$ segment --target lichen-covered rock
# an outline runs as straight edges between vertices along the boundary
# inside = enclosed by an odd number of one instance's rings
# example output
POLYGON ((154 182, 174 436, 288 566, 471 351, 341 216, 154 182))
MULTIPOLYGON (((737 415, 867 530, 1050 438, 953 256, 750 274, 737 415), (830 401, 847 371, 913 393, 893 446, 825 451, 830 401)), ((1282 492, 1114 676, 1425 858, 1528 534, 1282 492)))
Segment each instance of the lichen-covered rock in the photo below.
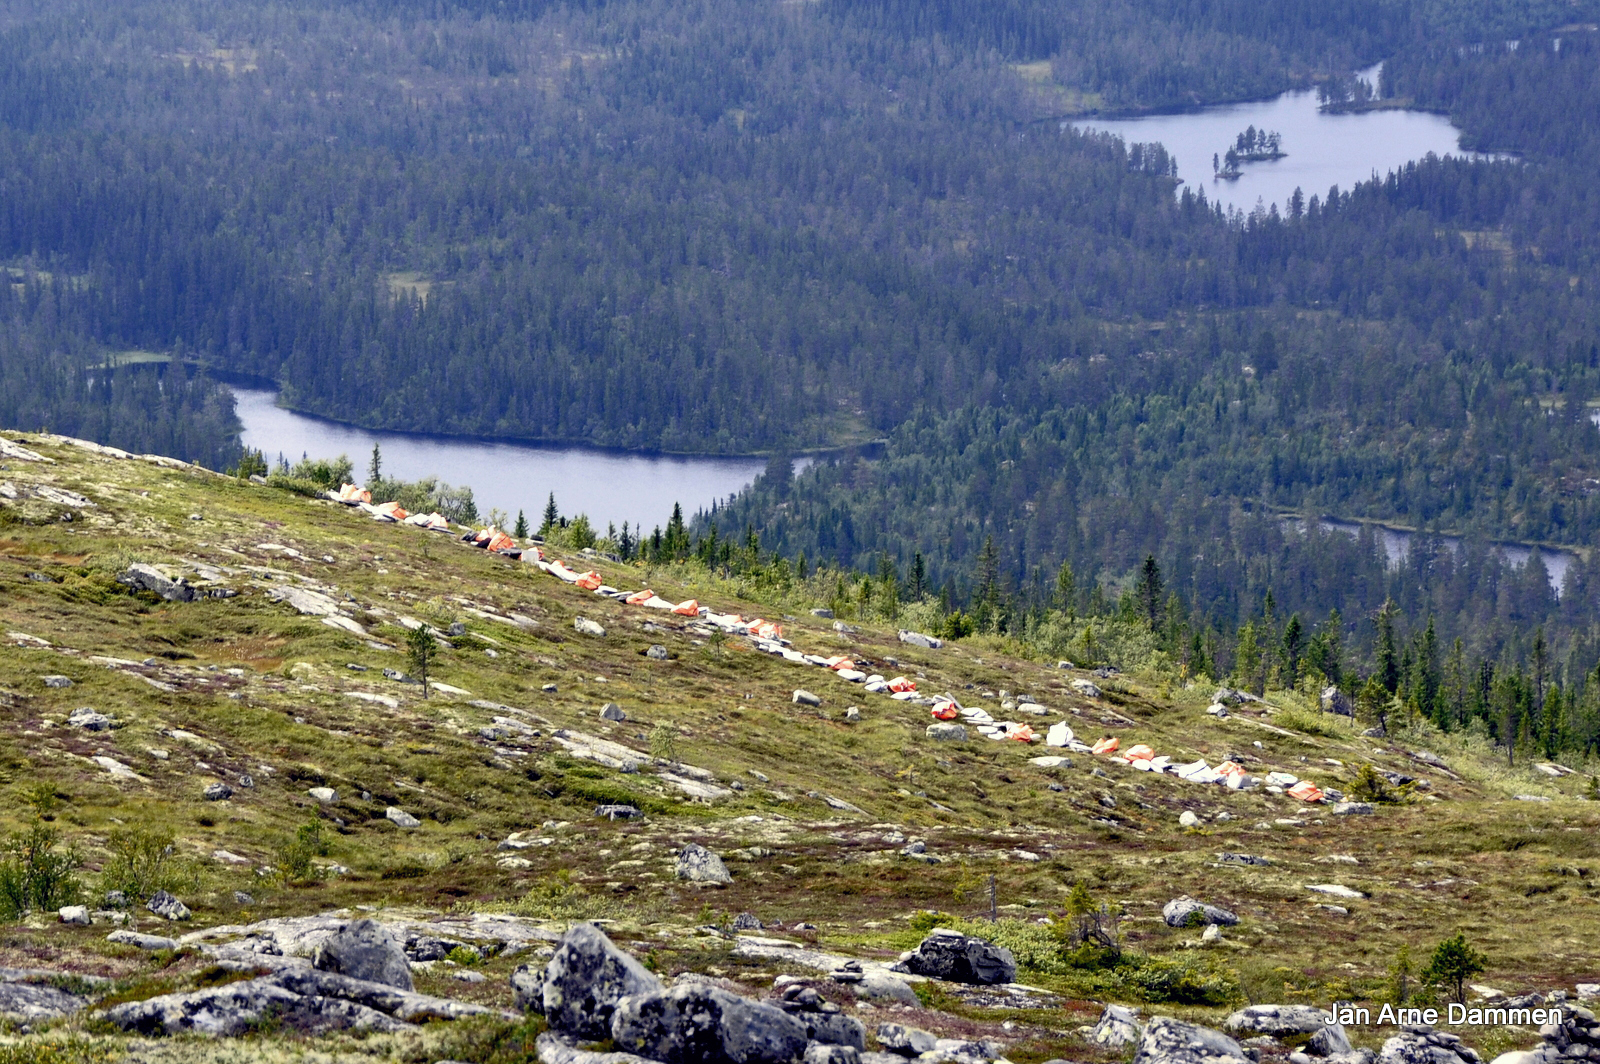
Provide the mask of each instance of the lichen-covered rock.
POLYGON ((0 982, 0 1018, 20 1024, 32 1024, 60 1018, 77 1012, 85 1005, 81 998, 55 987, 18 982, 0 982))
POLYGON ((1237 1041, 1222 1032, 1167 1017, 1156 1017, 1147 1025, 1134 1057, 1133 1064, 1250 1064, 1245 1051, 1237 1041))
POLYGON ((660 980, 629 955, 619 949, 593 924, 579 923, 569 930, 547 965, 537 972, 524 965, 512 975, 512 984, 519 1007, 543 1014, 553 1031, 586 1040, 602 1039, 610 1035, 612 1014, 621 998, 657 994, 663 989, 660 980))
POLYGON ((1143 1027, 1138 1020, 1138 1010, 1109 1003, 1088 1037, 1091 1042, 1109 1048, 1119 1048, 1136 1043, 1143 1035, 1143 1027))
POLYGON ((1380 1064, 1479 1064, 1481 1058, 1477 1052, 1464 1044, 1459 1036, 1424 1026, 1407 1025, 1401 1028, 1400 1032, 1386 1040, 1379 1055, 1380 1064))
POLYGON ((317 950, 312 963, 316 969, 410 991, 414 986, 404 948, 382 925, 371 919, 364 919, 350 923, 323 942, 317 950))
POLYGON ((1199 902, 1185 895, 1167 903, 1163 908, 1163 917, 1168 926, 1181 928, 1198 924, 1207 925, 1236 926, 1239 922, 1238 917, 1229 910, 1199 902))
POLYGON ((1232 1013, 1224 1023, 1230 1033, 1254 1035, 1263 1034, 1275 1037, 1314 1033, 1324 1028, 1323 1010, 1312 1006, 1263 1004, 1249 1006, 1232 1013))
POLYGON ((804 1053, 808 1043, 803 1025, 780 1009, 742 998, 717 987, 693 982, 653 994, 625 998, 617 1004, 611 1020, 612 1039, 617 1048, 668 1064, 791 1064, 804 1053))
POLYGON ((1008 949, 943 928, 936 928, 904 962, 907 969, 914 974, 951 981, 979 985, 989 985, 1013 982, 1016 976, 1016 960, 1008 949))
POLYGON ((697 883, 720 885, 726 885, 732 883, 732 878, 725 864, 719 856, 705 847, 692 843, 685 846, 677 857, 676 874, 678 878, 697 883))

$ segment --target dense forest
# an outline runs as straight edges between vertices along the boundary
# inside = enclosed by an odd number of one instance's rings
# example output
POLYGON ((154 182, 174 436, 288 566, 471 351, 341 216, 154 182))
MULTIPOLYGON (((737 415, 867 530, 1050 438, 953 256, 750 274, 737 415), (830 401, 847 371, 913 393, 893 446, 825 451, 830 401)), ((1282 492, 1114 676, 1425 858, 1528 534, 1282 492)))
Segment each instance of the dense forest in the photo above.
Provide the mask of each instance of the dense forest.
POLYGON ((1066 562, 1086 595, 1114 603, 1149 556, 1181 599, 1188 627, 1225 657, 1268 598, 1308 618, 1342 610, 1356 655, 1372 654, 1370 616, 1391 597, 1420 632, 1427 616, 1482 656, 1523 655, 1540 622, 1559 651, 1588 661, 1597 610, 1585 566, 1561 599, 1486 545, 1495 539, 1587 545, 1600 530, 1600 438, 1588 415, 1600 397, 1593 109, 1551 104, 1595 97, 1592 32, 1551 28, 1600 13, 1600 3, 1421 0, 1315 2, 827 0, 817 3, 308 0, 265 6, 224 0, 0 1, 0 256, 15 282, 0 308, 2 418, 227 465, 239 452, 227 392, 196 368, 276 379, 291 407, 366 426, 699 452, 788 452, 883 440, 880 458, 822 463, 793 482, 773 476, 695 526, 759 530, 767 550, 863 569, 921 566, 954 615, 1005 591, 986 623, 1026 625, 1066 562), (1285 210, 1230 216, 1175 183, 1166 150, 1078 132, 1061 116, 1166 109, 1274 93, 1387 57, 1383 93, 1454 114, 1474 145, 1521 152, 1517 161, 1426 160, 1352 189, 1304 189, 1285 210), (1462 553, 1434 552, 1426 580, 1386 567, 1372 543, 1293 533, 1280 511, 1383 520, 1466 535, 1462 553), (129 348, 171 355, 169 368, 101 368, 129 348))

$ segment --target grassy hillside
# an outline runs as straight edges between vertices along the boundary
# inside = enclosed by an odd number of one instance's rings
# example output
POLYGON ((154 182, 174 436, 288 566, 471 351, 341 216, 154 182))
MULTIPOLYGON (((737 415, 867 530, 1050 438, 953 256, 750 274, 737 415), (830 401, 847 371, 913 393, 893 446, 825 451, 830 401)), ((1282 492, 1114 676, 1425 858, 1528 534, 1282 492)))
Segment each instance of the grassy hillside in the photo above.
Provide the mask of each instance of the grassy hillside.
MULTIPOLYGON (((923 651, 870 624, 848 634, 796 607, 781 620, 798 651, 851 656, 865 671, 913 677, 922 693, 950 692, 1003 718, 1000 693, 1028 694, 1052 711, 1035 729, 1066 719, 1086 742, 1113 735, 1182 761, 1235 759, 1259 777, 1278 769, 1348 793, 1362 764, 1426 781, 1369 816, 1338 816, 1285 796, 1193 784, 1083 754, 1046 769, 1030 759, 1064 752, 1012 741, 931 742, 928 710, 756 650, 744 638, 704 635, 689 618, 624 605, 447 537, 177 463, 115 457, 48 436, 6 437, 50 462, 0 458, 0 829, 20 832, 38 817, 82 854, 85 890, 97 897, 119 839, 173 837, 172 876, 198 927, 349 907, 515 913, 552 921, 609 918, 616 936, 665 971, 708 970, 766 988, 782 963, 732 954, 728 937, 694 930, 746 912, 833 952, 886 958, 915 944, 929 908, 987 925, 991 876, 1000 920, 991 931, 1018 952, 1024 982, 1055 992, 1017 1009, 925 989, 925 1023, 992 1032, 1023 1062, 1096 1054, 1075 1032, 1108 998, 1215 1020, 1230 1002, 1381 1000, 1400 949, 1419 957, 1460 931, 1490 959, 1481 980, 1513 993, 1595 980, 1600 805, 1583 799, 1589 777, 1507 765, 1468 737, 1407 732, 1374 739, 1285 691, 1219 720, 1205 713, 1214 690, 1135 676, 1096 678, 1102 697, 1082 696, 1069 682, 1086 675, 1019 658, 997 639, 923 651), (1040 920, 1059 916, 1074 883, 1124 910, 1124 941, 1143 966, 1075 967, 1040 920), (405 621, 461 632, 437 653, 431 697, 382 671, 408 669, 405 621), (1184 892, 1240 914, 1219 944, 1161 922, 1160 906, 1184 892), (728 858, 732 887, 703 891, 673 878, 673 851, 693 840, 728 858), (140 561, 186 577, 202 594, 186 603, 127 588, 116 577, 140 561), (631 748, 624 769, 581 755, 588 736, 631 748), (114 727, 94 732, 66 723, 81 706, 111 717, 114 727), (597 819, 597 805, 634 804, 640 819, 597 819), (274 593, 340 611, 326 620, 274 599, 274 593), (294 841, 319 824, 325 852, 301 845, 298 877, 294 841), (1309 890, 1338 883, 1368 895, 1352 901, 1309 890), (801 686, 822 697, 820 709, 790 702, 801 686), (1267 857, 1269 864, 1224 864, 1222 853, 1267 857), (389 820, 391 806, 421 819, 413 830, 389 820), (603 638, 574 630, 580 616, 604 626, 603 638), (626 721, 600 720, 604 703, 618 703, 626 721), (233 796, 208 802, 203 791, 220 781, 233 796), (923 859, 900 851, 924 840, 923 859)), ((0 967, 54 967, 118 978, 117 994, 146 997, 200 976, 202 959, 107 945, 104 926, 68 927, 37 913, 0 930, 0 967)), ((598 567, 609 585, 773 619, 772 603, 741 602, 693 568, 637 567, 572 556, 573 568, 598 567)), ((516 1045, 483 1023, 430 1030, 427 1039, 329 1043, 327 1050, 408 1059, 515 1059, 516 1045)), ((486 963, 487 981, 462 984, 442 968, 419 976, 420 989, 508 1005, 508 957, 486 963)), ((1526 1030, 1477 1038, 1484 1053, 1533 1042, 1526 1030)), ((94 1034, 109 1053, 125 1043, 94 1034)))

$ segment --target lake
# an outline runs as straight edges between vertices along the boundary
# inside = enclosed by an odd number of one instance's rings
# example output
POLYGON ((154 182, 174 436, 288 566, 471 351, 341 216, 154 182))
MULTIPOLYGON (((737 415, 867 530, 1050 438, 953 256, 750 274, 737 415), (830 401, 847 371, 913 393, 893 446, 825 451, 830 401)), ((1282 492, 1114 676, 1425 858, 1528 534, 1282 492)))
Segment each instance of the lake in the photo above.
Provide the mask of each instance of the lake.
MULTIPOLYGON (((1179 179, 1196 191, 1203 188, 1207 199, 1249 213, 1258 203, 1283 209, 1296 188, 1325 199, 1332 184, 1347 191, 1357 183, 1401 167, 1430 153, 1477 156, 1460 150, 1458 133, 1445 116, 1415 111, 1387 110, 1345 114, 1322 114, 1315 91, 1288 92, 1270 100, 1210 107, 1196 112, 1116 120, 1090 120, 1073 123, 1078 127, 1116 134, 1128 142, 1160 142, 1177 161, 1179 179), (1253 126, 1282 134, 1283 159, 1242 164, 1242 177, 1232 181, 1213 178, 1212 159, 1233 145, 1238 134, 1253 126)), ((1378 67, 1359 73, 1364 80, 1375 82, 1378 67)))
POLYGON ((686 517, 745 488, 766 468, 763 459, 649 455, 570 446, 543 446, 366 430, 284 410, 276 405, 276 391, 234 387, 244 446, 259 449, 274 466, 280 455, 292 464, 304 456, 333 459, 344 453, 354 462, 358 478, 364 476, 374 443, 380 445, 384 475, 413 480, 432 475, 450 484, 471 486, 480 514, 496 507, 513 517, 522 509, 536 527, 550 491, 564 516, 586 513, 602 534, 610 523, 620 529, 624 522, 645 530, 668 523, 674 503, 681 503, 686 517))
MULTIPOLYGON (((1397 565, 1407 557, 1414 532, 1376 524, 1374 531, 1376 539, 1380 543, 1391 566, 1397 565)), ((1552 587, 1559 597, 1568 569, 1580 559, 1574 552, 1560 549, 1542 548, 1541 553, 1552 587)), ((1521 567, 1531 558, 1531 547, 1515 544, 1501 543, 1495 545, 1502 557, 1514 567, 1521 567)), ((1321 528, 1343 532, 1354 538, 1359 536, 1361 525, 1355 522, 1326 519, 1320 520, 1321 528)), ((1444 547, 1453 553, 1459 550, 1462 540, 1455 536, 1440 536, 1439 540, 1444 547)), ((1285 515, 1284 520, 1299 525, 1304 519, 1294 515, 1285 515)))

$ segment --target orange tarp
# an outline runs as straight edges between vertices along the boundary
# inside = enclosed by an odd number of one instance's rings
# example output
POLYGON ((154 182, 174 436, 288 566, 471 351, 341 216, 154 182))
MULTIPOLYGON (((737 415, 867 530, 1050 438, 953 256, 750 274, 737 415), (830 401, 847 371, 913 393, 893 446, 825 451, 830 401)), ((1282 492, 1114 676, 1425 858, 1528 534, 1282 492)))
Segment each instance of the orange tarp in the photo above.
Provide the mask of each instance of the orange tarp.
POLYGON ((1305 802, 1321 801, 1324 797, 1324 793, 1314 785, 1307 781, 1302 780, 1286 791, 1289 795, 1305 802))
POLYGON ((646 589, 628 596, 624 601, 630 605, 642 605, 650 599, 654 597, 655 593, 651 589, 646 589))
POLYGON ((1246 775, 1247 773, 1243 767, 1232 761, 1227 761, 1216 767, 1215 771, 1224 776, 1246 775))
POLYGON ((891 691, 898 693, 912 692, 916 692, 916 683, 903 676, 899 676, 890 681, 888 685, 891 691))
POLYGON ((680 603, 673 610, 674 613, 681 615, 693 617, 698 616, 699 608, 699 603, 694 598, 680 603))
POLYGON ((577 586, 586 590, 593 591, 599 588, 603 582, 600 575, 597 571, 591 570, 579 576, 574 582, 577 586))
POLYGON ((1149 745, 1139 744, 1132 747, 1125 755, 1130 762, 1135 761, 1150 760, 1154 758, 1155 754, 1153 750, 1149 745))
POLYGON ((379 512, 388 515, 396 521, 403 521, 409 516, 409 512, 404 509, 396 502, 391 501, 378 505, 376 508, 379 512))
POLYGON ((1108 754, 1116 751, 1119 747, 1119 740, 1114 737, 1109 737, 1101 740, 1094 744, 1092 748, 1092 753, 1098 755, 1108 754))
POLYGON ((504 549, 514 549, 516 545, 514 540, 509 536, 501 532, 496 531, 490 539, 487 549, 492 552, 504 549))
POLYGON ((1008 738, 1019 741, 1028 742, 1034 741, 1038 736, 1028 724, 1022 724, 1009 733, 1008 738))
POLYGON ((341 502, 362 502, 370 504, 372 500, 370 492, 353 484, 343 484, 337 494, 341 502))
POLYGON ((941 701, 932 708, 931 714, 934 718, 945 721, 954 720, 959 713, 955 703, 948 701, 941 701))

